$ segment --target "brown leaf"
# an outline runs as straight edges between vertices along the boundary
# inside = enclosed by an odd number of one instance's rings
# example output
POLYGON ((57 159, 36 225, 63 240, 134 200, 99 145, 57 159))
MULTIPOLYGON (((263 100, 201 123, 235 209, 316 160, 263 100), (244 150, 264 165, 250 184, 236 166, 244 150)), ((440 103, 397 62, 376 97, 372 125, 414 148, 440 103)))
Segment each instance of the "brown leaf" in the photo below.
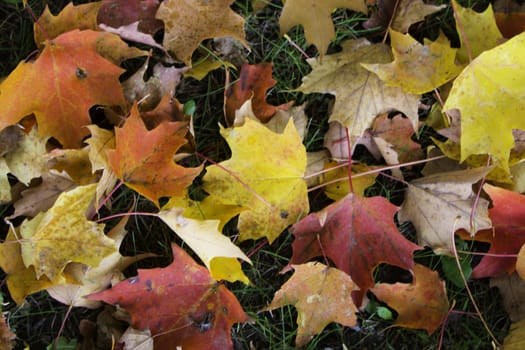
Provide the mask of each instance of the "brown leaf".
POLYGON ((444 320, 449 310, 449 304, 444 281, 440 280, 438 272, 430 270, 422 265, 416 264, 414 267, 414 281, 410 284, 401 283, 389 284, 384 283, 378 284, 370 290, 381 300, 386 303, 398 312, 398 316, 395 322, 396 325, 407 328, 424 329, 430 334, 434 333, 444 320))
POLYGON ((525 319, 525 281, 515 273, 509 275, 507 274, 501 275, 490 279, 490 288, 497 287, 501 295, 504 309, 508 314, 511 321, 516 322, 525 319))

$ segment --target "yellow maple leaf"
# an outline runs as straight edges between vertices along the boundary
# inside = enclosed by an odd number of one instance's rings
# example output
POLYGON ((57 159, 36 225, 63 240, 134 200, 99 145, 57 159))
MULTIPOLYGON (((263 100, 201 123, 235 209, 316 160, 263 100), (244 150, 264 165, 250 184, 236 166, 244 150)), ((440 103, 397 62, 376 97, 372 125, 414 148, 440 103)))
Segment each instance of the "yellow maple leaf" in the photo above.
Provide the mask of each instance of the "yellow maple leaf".
POLYGON ((461 43, 461 47, 456 54, 460 63, 469 63, 470 60, 475 58, 484 51, 491 49, 501 43, 503 37, 497 26, 491 3, 483 13, 478 13, 471 9, 463 7, 453 0, 452 3, 454 10, 456 21, 456 27, 461 43))
POLYGON ((54 283, 69 262, 79 262, 93 267, 98 266, 101 260, 116 251, 114 241, 104 234, 104 225, 89 221, 86 217, 86 212, 95 193, 96 183, 91 185, 81 186, 60 195, 51 209, 45 213, 41 213, 31 220, 24 221, 19 230, 24 239, 21 244, 22 254, 25 266, 34 266, 37 279, 45 275, 54 283))
POLYGON ((522 86, 525 79, 525 33, 521 33, 503 44, 483 53, 473 60, 455 80, 446 103, 443 107, 444 111, 459 109, 461 116, 461 163, 472 155, 487 154, 491 155, 493 163, 510 176, 509 163, 510 150, 514 145, 513 129, 525 129, 525 120, 520 113, 525 107, 525 91, 522 86))
POLYGON ((203 40, 211 38, 228 36, 233 37, 241 41, 244 45, 249 46, 245 40, 244 23, 244 19, 230 8, 234 0, 219 0, 211 1, 189 0, 168 0, 161 3, 157 12, 156 17, 164 22, 165 26, 165 32, 163 44, 169 51, 173 52, 178 59, 184 62, 187 66, 191 66, 191 55, 198 47, 203 40))
POLYGON ((254 239, 265 237, 271 242, 288 226, 294 223, 309 211, 306 182, 303 178, 306 168, 306 150, 291 118, 282 134, 275 133, 270 130, 260 123, 247 118, 242 126, 228 129, 221 129, 221 133, 228 143, 232 152, 232 158, 215 165, 209 166, 203 179, 205 191, 220 197, 225 204, 237 205, 250 209, 240 213, 238 227, 241 240, 254 239))
POLYGON ((158 215, 199 257, 207 267, 212 277, 217 280, 226 280, 231 282, 240 281, 246 284, 250 283, 249 279, 243 272, 238 259, 241 259, 251 264, 251 260, 227 237, 218 232, 219 220, 198 220, 183 216, 184 208, 173 208, 173 209, 161 211, 158 215))
POLYGON ((376 74, 385 82, 387 86, 400 86, 406 93, 421 94, 431 91, 447 82, 455 77, 461 72, 462 68, 455 65, 456 49, 451 48, 449 41, 443 33, 433 42, 425 39, 425 45, 421 45, 418 41, 408 34, 403 34, 394 30, 390 30, 392 50, 394 61, 386 64, 363 64, 363 67, 376 74))
POLYGON ((303 78, 302 85, 296 90, 306 93, 320 92, 333 94, 336 98, 332 113, 329 121, 338 121, 347 128, 351 136, 361 136, 366 128, 371 127, 373 121, 378 114, 395 110, 403 112, 412 122, 417 130, 418 116, 419 95, 405 93, 400 87, 389 87, 373 73, 366 70, 360 63, 390 63, 392 59, 388 46, 381 44, 372 44, 365 39, 358 39, 342 43, 343 51, 333 55, 326 56, 321 64, 319 60, 313 59, 307 60, 314 70, 303 78))
POLYGON ((279 21, 281 36, 290 30, 293 26, 300 24, 304 27, 304 33, 307 43, 315 45, 319 51, 320 57, 324 56, 328 48, 330 41, 335 38, 335 32, 331 16, 332 12, 338 8, 345 8, 364 13, 367 13, 367 8, 363 0, 326 0, 322 1, 314 0, 289 0, 285 2, 279 21))

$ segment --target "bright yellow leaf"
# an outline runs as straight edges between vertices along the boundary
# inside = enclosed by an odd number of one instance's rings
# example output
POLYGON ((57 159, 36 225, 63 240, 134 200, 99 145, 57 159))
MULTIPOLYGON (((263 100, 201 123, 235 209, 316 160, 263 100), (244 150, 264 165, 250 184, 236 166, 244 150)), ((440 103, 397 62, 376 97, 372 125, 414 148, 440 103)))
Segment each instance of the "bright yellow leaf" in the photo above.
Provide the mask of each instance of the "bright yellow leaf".
POLYGON ((525 129, 525 118, 521 115, 525 107, 525 90, 522 85, 525 80, 525 33, 521 33, 503 44, 483 53, 474 60, 455 80, 443 110, 459 109, 461 116, 461 161, 466 160, 470 155, 487 154, 491 155, 493 163, 510 176, 509 163, 510 150, 514 145, 513 129, 525 129))
POLYGON ((443 33, 433 43, 425 39, 425 45, 422 45, 409 34, 403 34, 390 29, 392 51, 395 61, 385 64, 362 64, 365 68, 376 74, 385 82, 387 86, 397 86, 402 88, 406 92, 416 94, 422 94, 431 91, 447 82, 455 77, 460 73, 462 68, 455 65, 456 49, 451 48, 449 41, 443 33))
POLYGON ((306 168, 306 150, 291 118, 282 134, 275 133, 270 130, 260 123, 247 118, 243 126, 232 128, 222 129, 221 133, 228 143, 232 152, 232 158, 215 165, 209 166, 203 179, 205 191, 220 197, 225 204, 237 205, 250 209, 240 213, 238 227, 241 240, 262 238, 267 237, 269 242, 273 242, 284 229, 298 220, 309 211, 306 182, 303 178, 306 168))
MULTIPOLYGON (((334 200, 338 200, 346 196, 350 191, 350 187, 348 179, 348 171, 347 167, 340 167, 324 174, 321 178, 321 183, 330 183, 331 181, 344 178, 345 179, 325 186, 325 194, 330 198, 334 200)), ((361 196, 364 196, 364 191, 375 182, 375 178, 377 177, 378 173, 355 177, 355 179, 353 176, 357 175, 361 172, 364 172, 373 169, 365 165, 357 164, 352 166, 352 184, 353 192, 361 196)), ((337 162, 330 162, 324 168, 329 169, 337 165, 337 162)))
POLYGON ((188 218, 182 215, 184 209, 178 208, 162 211, 157 215, 199 256, 210 272, 212 277, 217 280, 226 280, 231 282, 240 281, 246 284, 250 283, 249 278, 243 273, 238 258, 250 263, 250 259, 234 244, 225 236, 218 232, 219 220, 197 220, 188 218))
POLYGON ((462 63, 469 63, 469 52, 470 54, 470 59, 474 59, 483 52, 493 48, 502 42, 503 37, 497 26, 491 3, 483 13, 479 13, 471 9, 460 6, 456 1, 452 1, 453 6, 456 18, 456 27, 461 43, 461 47, 457 53, 458 60, 462 63))

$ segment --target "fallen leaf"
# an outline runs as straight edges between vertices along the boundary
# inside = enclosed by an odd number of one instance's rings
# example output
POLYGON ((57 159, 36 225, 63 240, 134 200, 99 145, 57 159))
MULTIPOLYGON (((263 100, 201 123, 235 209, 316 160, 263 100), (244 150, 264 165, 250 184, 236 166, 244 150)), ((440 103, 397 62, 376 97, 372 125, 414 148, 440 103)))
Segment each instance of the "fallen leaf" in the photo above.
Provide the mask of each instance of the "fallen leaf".
POLYGON ((24 239, 21 243, 22 256, 25 266, 34 266, 37 279, 44 275, 54 282, 60 277, 69 262, 78 262, 94 267, 98 266, 102 259, 115 251, 114 241, 104 234, 104 225, 86 219, 86 212, 96 190, 96 184, 84 186, 80 186, 60 195, 51 209, 45 213, 41 213, 31 220, 25 220, 20 227, 20 233, 24 239))
POLYGON ((488 171, 487 167, 442 173, 438 173, 412 181, 407 188, 405 199, 398 214, 398 218, 400 222, 410 221, 415 227, 418 237, 418 244, 430 246, 436 254, 452 254, 453 235, 456 230, 465 229, 472 237, 477 231, 493 227, 488 215, 488 201, 482 198, 478 198, 472 189, 472 185, 482 179, 488 171), (472 209, 476 203, 476 208, 472 209))
POLYGON ((11 191, 11 187, 8 178, 8 173, 10 172, 9 168, 6 163, 4 158, 0 158, 0 204, 4 204, 10 202, 12 199, 11 191))
POLYGON ((64 33, 74 30, 97 30, 97 14, 103 2, 93 2, 93 3, 74 5, 72 2, 66 5, 57 16, 52 15, 47 5, 42 14, 34 24, 34 40, 38 48, 44 46, 46 40, 51 40, 64 33))
POLYGON ((525 281, 515 273, 508 275, 506 274, 490 278, 490 288, 497 287, 500 293, 503 302, 503 306, 509 317, 512 322, 516 322, 525 319, 525 281))
POLYGON ((387 46, 382 44, 372 44, 364 39, 347 41, 343 43, 343 52, 324 57, 322 65, 319 60, 311 59, 306 60, 314 70, 303 78, 303 83, 297 90, 307 94, 317 92, 334 94, 336 98, 332 113, 329 121, 337 121, 347 128, 350 136, 361 136, 365 130, 370 127, 375 117, 379 114, 393 110, 397 110, 404 113, 414 125, 414 129, 417 129, 419 96, 405 93, 400 87, 388 87, 374 74, 362 67, 360 63, 386 63, 392 60, 387 46))
POLYGON ((191 66, 191 57, 193 53, 204 39, 227 36, 233 37, 241 41, 244 45, 249 46, 245 40, 244 23, 244 19, 230 8, 234 0, 217 0, 208 2, 204 2, 199 0, 167 0, 162 2, 157 12, 156 17, 164 22, 165 30, 163 46, 173 53, 180 60, 188 66, 191 66))
POLYGON ((218 229, 220 222, 219 220, 199 220, 183 216, 184 209, 180 208, 174 208, 169 210, 164 210, 158 213, 158 217, 166 223, 196 254, 206 266, 210 272, 211 276, 218 281, 223 280, 231 282, 240 281, 246 284, 251 283, 242 270, 238 259, 241 259, 251 264, 251 260, 227 237, 221 234, 218 229))
POLYGON ((142 331, 137 330, 129 326, 120 338, 118 342, 124 345, 122 350, 154 350, 154 342, 149 329, 142 331))
POLYGON ((41 212, 44 212, 51 208, 60 194, 76 187, 76 183, 66 174, 53 171, 42 173, 42 182, 37 186, 29 188, 21 192, 22 198, 15 202, 14 205, 15 210, 13 214, 6 218, 10 220, 15 217, 22 216, 33 217, 37 215, 41 212))
POLYGON ((443 33, 433 42, 425 39, 425 43, 423 46, 409 34, 403 34, 390 29, 390 35, 394 62, 383 64, 361 64, 364 68, 378 75, 381 80, 388 86, 394 86, 401 87, 405 92, 415 94, 422 94, 434 90, 454 78, 461 72, 462 68, 455 64, 456 49, 450 47, 450 43, 447 37, 443 33))
POLYGON ((187 142, 184 137, 187 132, 186 124, 181 122, 167 122, 163 123, 151 131, 147 130, 138 112, 137 104, 135 103, 130 114, 123 127, 115 129, 116 149, 107 151, 108 160, 117 177, 129 187, 146 197, 158 206, 158 199, 163 196, 177 196, 182 195, 185 188, 191 184, 193 180, 201 171, 203 167, 185 168, 176 164, 173 160, 174 153, 187 142), (151 172, 152 167, 156 170, 151 172))
POLYGON ((446 5, 442 5, 438 6, 425 4, 422 0, 377 0, 377 10, 373 12, 369 20, 363 23, 364 28, 369 28, 382 27, 385 31, 389 27, 394 30, 403 33, 407 33, 411 25, 423 21, 425 17, 438 11, 446 7, 446 5), (396 10, 394 18, 392 19, 394 13, 394 9, 396 10))
POLYGON ((19 181, 26 185, 30 183, 31 179, 39 177, 44 173, 48 171, 47 161, 46 157, 47 153, 46 144, 49 137, 40 137, 35 127, 26 135, 22 136, 17 145, 16 149, 8 153, 4 156, 7 166, 9 167, 10 173, 17 177, 19 181))
MULTIPOLYGON (((10 350, 14 348, 15 344, 16 334, 11 331, 8 326, 4 317, 4 316, 3 312, 0 318, 0 348, 3 350, 10 350)), ((0 311, 2 311, 1 309, 0 307, 0 311)))
MULTIPOLYGON (((339 167, 323 174, 320 179, 321 184, 326 184, 325 189, 325 193, 327 197, 336 201, 344 197, 350 193, 349 174, 347 166, 343 167, 339 167), (339 179, 339 181, 332 183, 331 182, 339 179)), ((369 167, 362 164, 355 164, 351 166, 352 184, 353 193, 363 197, 365 190, 374 183, 378 173, 361 176, 359 174, 373 169, 375 167, 369 167)), ((335 167, 339 164, 336 162, 326 163, 325 171, 335 167)))
MULTIPOLYGON (((389 118, 387 114, 382 114, 374 120, 371 133, 374 140, 376 143, 378 138, 384 140, 389 144, 389 148, 396 154, 397 163, 391 163, 394 164, 407 163, 425 158, 420 144, 414 142, 411 138, 414 134, 413 124, 407 119, 398 114, 391 118, 389 118)), ((386 161, 385 155, 386 151, 383 147, 378 147, 386 161)))
POLYGON ((525 95, 522 84, 525 79, 525 32, 502 44, 481 54, 457 77, 443 108, 445 112, 454 109, 459 109, 461 116, 461 155, 460 162, 465 161, 470 155, 490 154, 494 163, 510 176, 509 163, 510 151, 514 145, 513 129, 525 129, 525 119, 519 117, 518 111, 525 108, 525 95))
POLYGON ((306 151, 291 119, 282 134, 274 133, 258 122, 246 118, 244 125, 235 128, 221 129, 221 133, 228 143, 232 152, 232 158, 215 165, 208 166, 207 171, 203 178, 205 191, 221 198, 224 204, 236 205, 249 208, 239 214, 238 230, 240 234, 240 240, 255 239, 266 237, 271 244, 281 232, 291 224, 295 222, 309 210, 306 182, 303 178, 306 168, 306 151))
POLYGON ((335 31, 331 16, 332 12, 338 8, 345 8, 364 13, 367 13, 367 8, 363 0, 326 0, 321 2, 314 0, 290 0, 285 2, 279 21, 281 35, 283 35, 296 25, 302 25, 304 29, 304 35, 307 43, 315 45, 322 60, 327 51, 330 41, 335 38, 335 31))
POLYGON ((55 137, 66 148, 80 146, 82 139, 90 133, 84 126, 91 124, 89 109, 94 105, 115 105, 124 106, 125 102, 118 77, 124 71, 101 56, 96 51, 98 42, 105 37, 114 34, 76 30, 61 35, 46 45, 39 57, 33 62, 21 62, 17 67, 0 85, 0 105, 4 106, 0 120, 0 130, 17 123, 21 118, 34 113, 37 119, 39 135, 43 137, 50 136, 55 137))
POLYGON ((374 286, 373 271, 381 263, 391 264, 411 271, 414 265, 413 252, 422 248, 407 240, 400 234, 394 221, 394 216, 398 208, 390 203, 383 197, 376 197, 364 198, 352 193, 316 213, 311 214, 292 226, 291 231, 295 238, 293 245, 293 253, 290 264, 298 264, 323 255, 332 260, 338 268, 349 274, 360 290, 354 298, 357 305, 361 304, 362 297, 368 289, 374 286))
POLYGON ((292 277, 276 292, 270 305, 262 310, 269 311, 288 305, 294 305, 298 313, 297 321, 298 329, 295 343, 296 347, 303 347, 316 335, 320 333, 330 322, 336 322, 350 328, 357 324, 357 308, 352 299, 351 292, 358 289, 349 276, 342 271, 316 262, 311 262, 300 265, 291 265, 295 271, 292 277))
POLYGON ((144 269, 138 269, 138 276, 130 278, 117 284, 110 289, 88 296, 89 300, 99 300, 112 304, 117 304, 131 314, 131 325, 136 329, 140 330, 149 329, 154 339, 155 349, 168 349, 178 346, 189 349, 232 349, 231 328, 234 323, 247 321, 248 317, 244 312, 236 298, 225 286, 216 282, 209 274, 208 270, 194 262, 189 255, 176 245, 172 243, 173 257, 173 263, 164 268, 144 269))
POLYGON ((435 332, 445 319, 449 310, 449 303, 445 286, 445 282, 440 279, 437 271, 433 271, 424 266, 419 264, 415 264, 413 281, 411 284, 401 283, 390 284, 384 283, 377 284, 371 291, 380 299, 398 312, 398 316, 394 323, 396 325, 402 327, 418 329, 425 329, 429 335, 435 332))
POLYGON ((99 25, 100 29, 101 29, 107 32, 115 34, 119 36, 123 39, 146 45, 157 48, 163 51, 165 51, 164 47, 156 42, 152 35, 141 32, 138 28, 139 24, 139 20, 130 24, 122 26, 116 28, 102 24, 99 25))
POLYGON ((509 334, 504 338, 503 346, 505 350, 522 350, 525 345, 525 319, 518 322, 511 324, 509 334))
POLYGON ((287 109, 288 104, 277 106, 270 105, 266 101, 266 92, 277 83, 272 77, 272 64, 267 62, 252 65, 248 64, 243 64, 240 73, 239 80, 226 90, 225 95, 225 112, 227 120, 231 123, 235 118, 235 113, 247 100, 251 99, 253 111, 256 117, 264 123, 269 121, 274 115, 279 108, 287 109))
MULTIPOLYGON (((522 229, 525 225, 525 196, 497 187, 485 184, 483 188, 489 195, 493 203, 493 207, 489 209, 489 216, 493 224, 493 230, 488 230, 487 234, 491 239, 491 244, 488 254, 495 255, 517 255, 525 241, 525 236, 522 229)), ((494 277, 504 273, 510 274, 515 270, 516 262, 516 257, 503 257, 487 255, 483 257, 481 261, 473 270, 472 277, 477 278, 494 277)))
POLYGON ((159 0, 104 0, 102 6, 99 11, 97 19, 98 23, 103 23, 109 26, 116 28, 136 22, 139 22, 138 30, 145 33, 152 34, 163 28, 163 22, 155 18, 156 13, 160 4, 159 0))
MULTIPOLYGON (((455 0, 451 0, 454 11, 456 23, 456 28, 461 42, 461 46, 457 53, 458 60, 462 63, 470 63, 471 60, 477 57, 482 53, 495 47, 501 43, 503 38, 496 24, 496 23, 491 3, 483 13, 478 13, 471 9, 462 7, 455 0)), ((494 100, 497 101, 496 97, 494 100)))
POLYGON ((124 257, 119 252, 120 246, 127 233, 125 229, 129 217, 124 217, 107 235, 114 243, 114 252, 102 259, 98 266, 88 266, 77 263, 71 263, 66 266, 65 273, 76 280, 74 284, 62 284, 49 287, 47 291, 52 298, 64 304, 76 307, 83 307, 93 309, 98 308, 102 305, 99 301, 86 299, 85 296, 104 290, 111 285, 124 279, 123 270, 131 264, 136 262, 144 258, 155 256, 155 254, 148 253, 130 257, 124 257))
POLYGON ((92 136, 85 141, 89 146, 88 154, 91 165, 92 173, 98 170, 102 170, 109 166, 109 162, 107 157, 106 150, 113 149, 115 148, 115 136, 113 132, 99 127, 96 125, 89 125, 87 126, 92 136))
POLYGON ((66 172, 78 185, 85 185, 93 183, 98 179, 93 170, 91 164, 89 157, 89 149, 85 147, 81 149, 55 149, 47 155, 48 161, 48 167, 59 172, 66 172))

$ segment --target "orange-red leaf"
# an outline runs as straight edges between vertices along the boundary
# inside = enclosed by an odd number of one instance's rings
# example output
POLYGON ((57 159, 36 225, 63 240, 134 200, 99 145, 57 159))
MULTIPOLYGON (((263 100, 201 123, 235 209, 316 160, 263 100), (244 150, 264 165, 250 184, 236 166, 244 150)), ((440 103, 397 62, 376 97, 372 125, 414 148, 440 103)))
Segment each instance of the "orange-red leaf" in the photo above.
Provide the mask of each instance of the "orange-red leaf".
POLYGON ((90 30, 82 31, 75 30, 61 35, 51 42, 46 42, 44 50, 34 62, 21 62, 18 66, 0 85, 0 103, 2 110, 0 117, 0 130, 17 123, 22 118, 33 113, 36 117, 40 136, 54 136, 66 149, 80 146, 82 139, 90 133, 85 126, 91 124, 89 109, 94 105, 126 105, 118 77, 124 70, 105 59, 97 53, 97 46, 101 40, 114 35, 90 30))
POLYGON ((352 193, 327 207, 319 212, 311 214, 292 226, 292 232, 295 237, 291 264, 299 264, 324 254, 333 261, 338 268, 348 273, 361 290, 359 295, 355 294, 356 304, 360 305, 362 297, 367 290, 375 285, 372 273, 375 267, 381 263, 388 263, 411 271, 414 265, 413 252, 422 248, 406 239, 400 234, 394 221, 394 215, 399 209, 382 197, 363 198, 352 193))
POLYGON ((408 328, 425 329, 430 335, 439 327, 447 315, 449 308, 449 303, 446 292, 445 283, 440 280, 438 273, 416 263, 414 270, 414 280, 412 284, 400 283, 390 284, 382 283, 377 285, 371 290, 380 300, 385 302, 398 312, 398 317, 395 322, 396 325, 408 328))
MULTIPOLYGON (((525 241, 525 196, 497 187, 486 184, 483 188, 489 195, 493 203, 493 207, 489 209, 489 216, 493 224, 494 230, 487 231, 488 235, 492 235, 492 242, 488 254, 517 255, 525 241)), ((472 276, 474 278, 494 277, 504 273, 512 273, 515 269, 517 257, 500 257, 488 255, 483 257, 479 265, 474 268, 472 276)), ((487 233, 481 237, 487 237, 487 233)))
POLYGON ((185 168, 176 164, 173 159, 174 153, 188 141, 184 138, 188 130, 185 122, 164 122, 151 131, 147 130, 135 104, 132 109, 131 114, 122 128, 115 129, 116 143, 116 149, 107 151, 108 159, 117 177, 129 187, 138 192, 158 205, 158 199, 163 196, 180 196, 184 193, 184 189, 191 184, 193 180, 201 171, 203 167, 185 168))
POLYGON ((117 304, 131 314, 131 323, 134 328, 141 330, 149 329, 154 338, 155 349, 174 349, 180 346, 184 349, 232 349, 232 342, 230 333, 233 323, 248 321, 248 317, 244 312, 235 296, 223 285, 216 282, 210 275, 207 269, 195 263, 189 255, 173 243, 173 263, 164 268, 144 269, 139 269, 137 276, 121 282, 108 290, 90 295, 88 299, 99 300, 112 304, 117 304))
POLYGON ((239 109, 247 100, 252 99, 252 105, 253 111, 256 117, 263 122, 267 122, 276 112, 278 108, 287 109, 286 105, 276 106, 271 105, 266 102, 266 94, 267 90, 274 86, 276 82, 272 77, 272 64, 268 62, 261 63, 252 65, 248 64, 243 64, 238 81, 231 87, 227 90, 226 95, 225 111, 227 120, 232 122, 235 118, 235 111, 239 109))

